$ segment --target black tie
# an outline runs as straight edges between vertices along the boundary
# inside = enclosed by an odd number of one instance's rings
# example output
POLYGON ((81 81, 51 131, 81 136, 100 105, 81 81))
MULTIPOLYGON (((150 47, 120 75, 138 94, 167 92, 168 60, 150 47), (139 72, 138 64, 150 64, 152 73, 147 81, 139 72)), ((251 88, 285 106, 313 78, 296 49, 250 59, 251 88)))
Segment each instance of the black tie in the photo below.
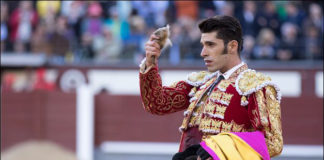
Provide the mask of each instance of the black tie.
POLYGON ((207 96, 209 96, 212 91, 219 82, 224 79, 224 76, 222 75, 220 75, 213 84, 212 84, 207 93, 207 96))

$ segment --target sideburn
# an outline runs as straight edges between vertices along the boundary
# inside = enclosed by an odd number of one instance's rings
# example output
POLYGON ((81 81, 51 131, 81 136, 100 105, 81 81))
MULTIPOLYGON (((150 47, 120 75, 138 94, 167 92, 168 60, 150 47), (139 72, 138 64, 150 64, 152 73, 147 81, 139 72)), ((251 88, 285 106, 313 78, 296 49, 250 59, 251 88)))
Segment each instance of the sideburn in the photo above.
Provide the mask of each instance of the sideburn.
POLYGON ((222 54, 222 55, 227 54, 228 54, 227 51, 227 44, 228 43, 224 44, 224 48, 222 54))

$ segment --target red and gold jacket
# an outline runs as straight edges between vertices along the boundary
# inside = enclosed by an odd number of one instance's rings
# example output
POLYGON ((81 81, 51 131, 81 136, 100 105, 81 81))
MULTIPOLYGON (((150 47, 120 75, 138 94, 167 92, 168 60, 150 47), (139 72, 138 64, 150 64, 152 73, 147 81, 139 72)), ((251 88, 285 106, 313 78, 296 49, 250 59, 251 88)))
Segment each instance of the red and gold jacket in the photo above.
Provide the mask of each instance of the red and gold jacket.
POLYGON ((204 71, 191 73, 186 80, 177 82, 170 86, 162 86, 161 78, 158 72, 158 67, 153 67, 140 72, 140 88, 143 105, 145 110, 153 114, 162 115, 184 110, 184 119, 179 129, 182 133, 179 152, 189 146, 183 145, 193 137, 198 141, 205 139, 222 132, 239 132, 254 131, 258 130, 264 133, 269 153, 271 157, 281 154, 283 146, 281 123, 280 101, 281 97, 278 87, 272 82, 270 77, 250 69, 245 64, 232 73, 230 77, 219 82, 208 97, 205 93, 216 79, 219 73, 211 73, 204 71))

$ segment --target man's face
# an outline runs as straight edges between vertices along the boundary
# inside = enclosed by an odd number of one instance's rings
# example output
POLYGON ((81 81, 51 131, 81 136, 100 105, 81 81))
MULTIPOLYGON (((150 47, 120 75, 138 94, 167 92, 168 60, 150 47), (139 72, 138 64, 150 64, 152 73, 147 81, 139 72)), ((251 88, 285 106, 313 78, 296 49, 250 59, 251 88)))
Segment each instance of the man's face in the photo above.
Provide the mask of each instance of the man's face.
POLYGON ((217 33, 216 31, 214 32, 206 33, 202 33, 201 38, 201 43, 203 46, 203 48, 201 52, 201 56, 204 58, 205 64, 209 72, 214 72, 218 70, 220 70, 224 69, 226 65, 229 58, 229 54, 225 53, 228 51, 225 51, 224 41, 221 39, 217 39, 216 37, 217 33))

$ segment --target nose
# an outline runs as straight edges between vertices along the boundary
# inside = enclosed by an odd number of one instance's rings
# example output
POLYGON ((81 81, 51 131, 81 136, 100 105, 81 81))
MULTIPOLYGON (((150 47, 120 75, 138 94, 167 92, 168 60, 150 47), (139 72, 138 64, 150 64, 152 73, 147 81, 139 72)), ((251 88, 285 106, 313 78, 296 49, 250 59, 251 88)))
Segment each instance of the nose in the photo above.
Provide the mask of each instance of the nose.
POLYGON ((201 55, 200 53, 201 57, 206 57, 208 55, 205 49, 205 47, 203 47, 201 51, 201 55))

